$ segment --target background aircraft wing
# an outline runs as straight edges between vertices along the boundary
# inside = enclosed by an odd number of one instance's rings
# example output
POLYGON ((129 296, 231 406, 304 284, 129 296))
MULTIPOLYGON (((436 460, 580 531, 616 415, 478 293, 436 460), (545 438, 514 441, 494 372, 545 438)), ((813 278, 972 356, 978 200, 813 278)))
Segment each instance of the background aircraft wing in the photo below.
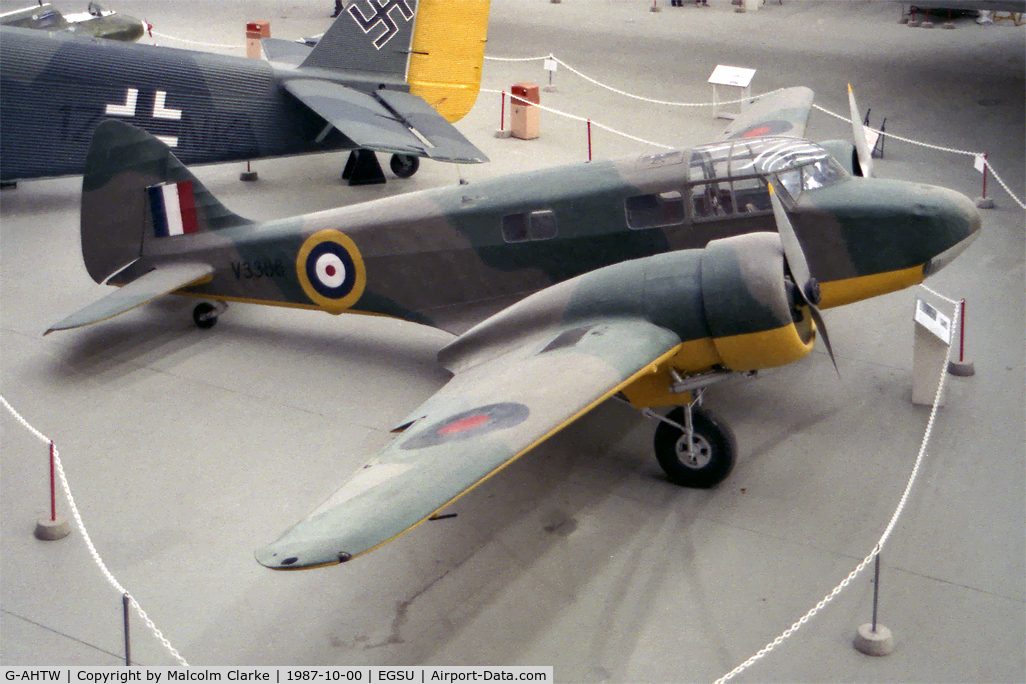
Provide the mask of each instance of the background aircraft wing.
POLYGON ((520 345, 500 344, 498 353, 479 345, 461 359, 461 369, 448 384, 410 415, 414 420, 398 427, 402 434, 360 470, 314 512, 273 543, 255 552, 259 563, 274 569, 300 569, 343 562, 389 541, 434 514, 498 470, 640 376, 655 371, 656 364, 676 352, 681 342, 676 334, 643 320, 631 318, 597 318, 588 320, 546 325, 522 339, 520 345))
POLYGON ((773 135, 803 138, 811 109, 814 95, 813 91, 806 87, 794 87, 780 90, 765 96, 746 108, 715 141, 773 135))
POLYGON ((285 89, 331 124, 360 148, 391 153, 429 157, 441 161, 460 163, 485 162, 488 158, 448 122, 419 97, 393 91, 381 91, 374 96, 328 81, 309 79, 292 79, 284 82, 285 89))
POLYGON ((203 263, 175 263, 160 267, 148 272, 124 286, 53 325, 44 335, 54 331, 72 329, 105 320, 140 306, 161 296, 191 285, 200 284, 212 276, 214 269, 211 265, 203 263))

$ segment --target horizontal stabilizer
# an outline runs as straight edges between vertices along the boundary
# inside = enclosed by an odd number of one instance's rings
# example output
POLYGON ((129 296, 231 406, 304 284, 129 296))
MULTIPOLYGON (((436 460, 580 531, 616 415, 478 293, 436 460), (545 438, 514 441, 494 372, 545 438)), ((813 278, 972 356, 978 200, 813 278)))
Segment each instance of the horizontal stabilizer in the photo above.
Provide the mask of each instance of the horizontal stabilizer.
POLYGON ((433 146, 427 153, 428 157, 442 161, 465 162, 483 162, 488 160, 483 153, 479 150, 422 98, 416 95, 400 91, 386 90, 379 90, 376 94, 384 103, 401 117, 405 122, 428 140, 433 146))
POLYGON ((336 83, 311 79, 293 79, 285 82, 284 87, 294 96, 336 128, 359 148, 389 153, 427 157, 443 161, 459 163, 485 162, 488 158, 441 116, 418 97, 394 91, 378 91, 376 97, 336 83))
POLYGON ((208 264, 188 263, 179 263, 162 266, 149 272, 99 300, 89 305, 52 326, 44 335, 54 331, 72 329, 106 320, 136 308, 163 295, 188 286, 202 283, 210 279, 214 271, 213 267, 208 264))
POLYGON ((261 45, 264 55, 268 61, 297 67, 311 54, 312 46, 300 42, 271 38, 261 40, 261 45))

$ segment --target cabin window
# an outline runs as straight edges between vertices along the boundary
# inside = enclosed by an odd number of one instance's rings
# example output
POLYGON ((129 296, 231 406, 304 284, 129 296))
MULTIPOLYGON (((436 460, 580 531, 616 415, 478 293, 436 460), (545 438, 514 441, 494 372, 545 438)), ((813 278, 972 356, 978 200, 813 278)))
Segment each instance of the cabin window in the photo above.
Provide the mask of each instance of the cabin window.
POLYGON ((554 238, 557 232, 557 226, 555 214, 552 210, 541 210, 533 212, 509 215, 502 218, 502 233, 504 241, 512 243, 525 241, 544 240, 554 238))
POLYGON ((846 175, 843 169, 833 159, 828 157, 817 161, 809 166, 803 167, 803 187, 807 190, 830 186, 842 180, 846 175))
POLYGON ((625 210, 628 227, 634 230, 681 224, 684 220, 684 212, 683 197, 679 191, 671 191, 661 193, 649 194, 630 197, 625 200, 625 210))
POLYGON ((788 193, 792 198, 796 198, 801 194, 802 190, 801 172, 800 169, 794 169, 777 174, 778 179, 788 193))
POLYGON ((767 187, 759 178, 748 178, 746 179, 736 179, 732 181, 735 205, 739 214, 771 211, 772 207, 767 187))
POLYGON ((718 183, 701 183, 693 185, 690 190, 692 212, 695 219, 701 220, 726 216, 734 213, 733 202, 728 181, 718 183))

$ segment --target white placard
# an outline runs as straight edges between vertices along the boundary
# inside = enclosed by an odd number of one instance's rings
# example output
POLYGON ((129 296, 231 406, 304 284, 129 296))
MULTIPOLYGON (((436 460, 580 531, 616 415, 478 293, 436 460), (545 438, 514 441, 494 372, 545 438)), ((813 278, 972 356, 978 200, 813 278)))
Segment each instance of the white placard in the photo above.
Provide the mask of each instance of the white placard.
POLYGON ((543 66, 544 70, 551 72, 556 72, 558 67, 557 61, 553 59, 544 59, 543 66))
POLYGON ((709 83, 716 85, 727 85, 747 88, 750 84, 756 70, 745 68, 721 65, 717 65, 708 80, 709 83))
POLYGON ((984 157, 981 155, 975 155, 974 162, 974 168, 981 174, 985 172, 986 164, 984 157))
POLYGON ((865 128, 864 131, 865 137, 867 142, 868 148, 871 151, 875 149, 880 134, 875 129, 865 128))
POLYGON ((915 315, 915 320, 935 335, 946 344, 950 344, 951 329, 951 323, 950 318, 941 313, 922 299, 917 299, 915 315))

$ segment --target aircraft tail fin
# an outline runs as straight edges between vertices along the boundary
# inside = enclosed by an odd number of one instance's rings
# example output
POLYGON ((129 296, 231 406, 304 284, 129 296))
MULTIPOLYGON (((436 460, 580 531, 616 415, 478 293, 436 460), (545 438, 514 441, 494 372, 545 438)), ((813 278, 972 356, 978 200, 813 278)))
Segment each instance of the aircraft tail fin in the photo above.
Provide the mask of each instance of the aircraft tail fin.
POLYGON ((392 77, 400 81, 404 79, 417 0, 352 0, 319 40, 299 68, 311 67, 341 71, 365 72, 379 76, 392 77))
POLYGON ((89 275, 100 284, 143 254, 147 243, 152 239, 247 224, 252 222, 233 213, 217 200, 193 174, 173 155, 167 145, 145 131, 121 121, 109 120, 100 123, 95 130, 86 157, 81 206, 81 241, 83 258, 89 275))
POLYGON ((490 0, 352 0, 300 65, 300 69, 312 67, 331 70, 357 72, 400 85, 407 82, 412 93, 421 97, 451 123, 459 120, 474 106, 480 86, 490 5, 490 0))

